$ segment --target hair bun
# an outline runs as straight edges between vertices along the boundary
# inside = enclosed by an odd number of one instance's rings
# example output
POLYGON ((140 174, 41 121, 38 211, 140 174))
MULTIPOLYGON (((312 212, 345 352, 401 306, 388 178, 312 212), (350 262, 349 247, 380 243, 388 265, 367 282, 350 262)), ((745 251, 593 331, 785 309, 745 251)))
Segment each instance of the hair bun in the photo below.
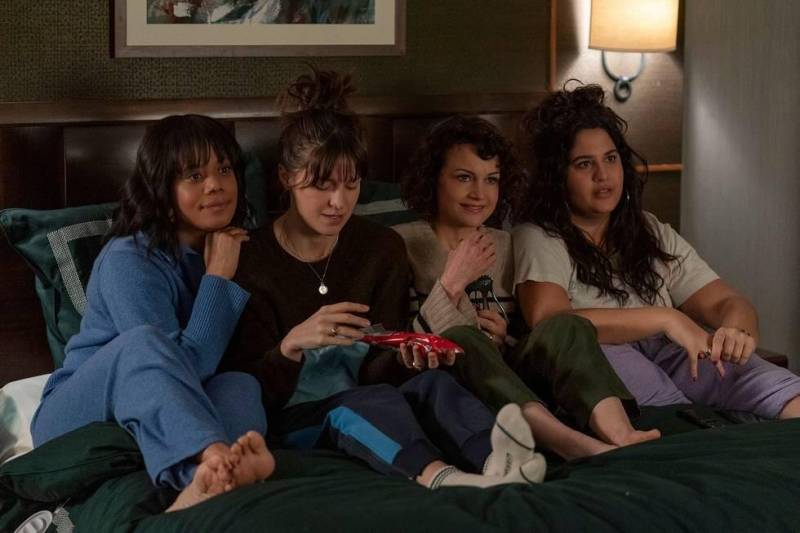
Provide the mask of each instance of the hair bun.
POLYGON ((311 111, 329 111, 341 113, 350 113, 346 98, 355 92, 350 74, 340 74, 334 71, 324 71, 311 66, 312 73, 302 75, 292 82, 278 98, 278 103, 282 112, 287 113, 311 111))

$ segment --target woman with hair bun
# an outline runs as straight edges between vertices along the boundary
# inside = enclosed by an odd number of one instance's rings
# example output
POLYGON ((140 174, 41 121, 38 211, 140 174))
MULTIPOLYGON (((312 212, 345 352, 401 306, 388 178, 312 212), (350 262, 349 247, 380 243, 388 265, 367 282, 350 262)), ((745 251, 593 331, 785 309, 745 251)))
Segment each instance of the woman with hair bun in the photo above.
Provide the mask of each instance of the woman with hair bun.
POLYGON ((609 361, 641 405, 662 405, 694 402, 719 408, 751 412, 765 418, 800 417, 800 377, 755 355, 759 335, 756 311, 747 299, 724 282, 676 231, 642 208, 644 178, 634 164, 647 164, 625 141, 627 123, 605 104, 602 88, 591 85, 556 92, 527 114, 523 124, 531 142, 530 153, 533 160, 530 201, 513 233, 516 262, 516 288, 525 319, 531 326, 557 313, 570 312, 592 320, 609 361))
MULTIPOLYGON (((448 374, 435 370, 419 373, 404 368, 396 352, 374 348, 360 341, 365 327, 380 324, 390 330, 405 330, 408 313, 408 264, 402 239, 392 230, 352 214, 366 173, 367 149, 359 119, 349 110, 346 99, 353 91, 349 76, 314 69, 310 75, 302 75, 290 84, 279 100, 284 112, 284 125, 279 144, 278 178, 289 199, 287 210, 255 233, 243 249, 241 264, 235 280, 252 293, 229 349, 226 367, 252 373, 260 381, 273 435, 285 446, 296 448, 334 448, 362 460, 381 473, 398 475, 433 489, 445 486, 484 486, 542 481, 545 469, 544 458, 533 451, 534 441, 517 405, 508 405, 495 417, 448 374), (446 462, 445 453, 473 473, 464 472, 446 462), (436 433, 441 450, 425 435, 436 433)), ((425 354, 452 362, 453 353, 425 354)))

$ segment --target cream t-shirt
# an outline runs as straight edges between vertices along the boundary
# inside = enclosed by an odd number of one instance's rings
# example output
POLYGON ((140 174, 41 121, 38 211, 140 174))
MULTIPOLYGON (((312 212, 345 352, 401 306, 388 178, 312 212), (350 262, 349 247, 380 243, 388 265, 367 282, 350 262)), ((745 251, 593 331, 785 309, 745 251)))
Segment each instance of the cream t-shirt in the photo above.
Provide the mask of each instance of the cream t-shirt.
MULTIPOLYGON (((600 296, 598 288, 577 281, 577 269, 570 258, 564 240, 549 235, 540 227, 531 223, 524 223, 512 229, 513 246, 515 258, 515 287, 526 281, 549 282, 561 286, 568 293, 573 309, 600 308, 616 308, 621 305, 610 295, 600 296)), ((679 307, 695 292, 719 277, 686 241, 668 224, 662 223, 652 214, 644 213, 655 230, 662 249, 679 259, 665 264, 658 260, 654 270, 665 280, 659 291, 656 304, 669 307, 679 307)), ((627 290, 629 297, 624 306, 628 308, 650 306, 631 290, 627 290)), ((615 286, 626 289, 615 277, 615 286)))

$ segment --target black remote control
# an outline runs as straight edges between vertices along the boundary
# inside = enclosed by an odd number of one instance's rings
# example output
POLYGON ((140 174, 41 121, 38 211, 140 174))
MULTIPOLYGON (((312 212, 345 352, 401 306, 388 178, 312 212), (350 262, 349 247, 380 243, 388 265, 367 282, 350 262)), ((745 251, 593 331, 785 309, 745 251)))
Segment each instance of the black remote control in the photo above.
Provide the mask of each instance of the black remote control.
POLYGON ((722 420, 711 415, 702 415, 693 409, 689 408, 687 409, 682 409, 677 411, 677 416, 694 424, 703 428, 716 428, 725 427, 727 424, 722 420))

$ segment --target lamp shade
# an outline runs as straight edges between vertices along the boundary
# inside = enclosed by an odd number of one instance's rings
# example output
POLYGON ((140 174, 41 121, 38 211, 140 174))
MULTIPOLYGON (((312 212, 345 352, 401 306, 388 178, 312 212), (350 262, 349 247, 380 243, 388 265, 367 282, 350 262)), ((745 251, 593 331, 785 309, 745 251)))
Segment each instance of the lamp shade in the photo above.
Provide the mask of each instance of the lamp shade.
POLYGON ((679 0, 592 0, 591 9, 590 37, 589 48, 603 50, 626 52, 668 52, 676 49, 679 0))

